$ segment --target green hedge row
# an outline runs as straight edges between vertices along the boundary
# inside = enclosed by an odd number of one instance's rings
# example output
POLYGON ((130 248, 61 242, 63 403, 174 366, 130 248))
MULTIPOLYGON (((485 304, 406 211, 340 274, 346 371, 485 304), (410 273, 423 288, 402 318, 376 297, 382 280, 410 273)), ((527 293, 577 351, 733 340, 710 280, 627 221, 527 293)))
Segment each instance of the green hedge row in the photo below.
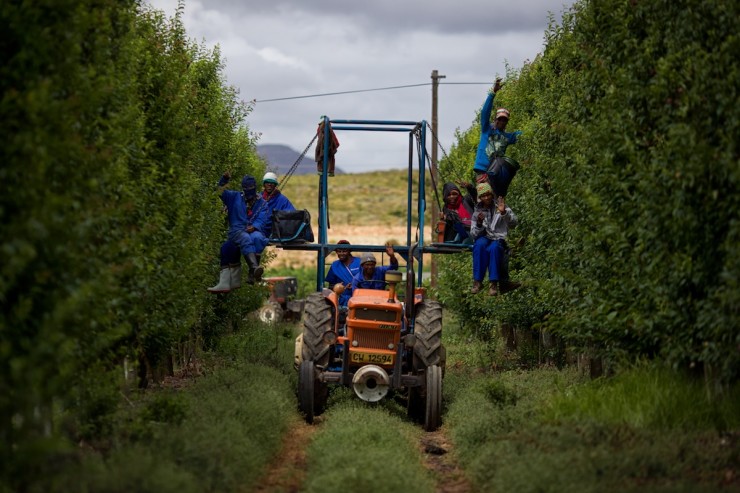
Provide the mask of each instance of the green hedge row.
MULTIPOLYGON (((513 262, 513 274, 529 286, 497 300, 467 299, 459 306, 466 323, 480 327, 509 321, 520 327, 539 327, 559 333, 573 348, 593 350, 616 361, 654 356, 676 367, 703 369, 714 381, 735 381, 740 373, 740 301, 739 196, 740 164, 738 157, 739 128, 740 40, 735 29, 740 7, 732 2, 582 0, 565 12, 561 26, 551 21, 544 52, 518 72, 510 71, 496 103, 513 111, 509 129, 523 129, 523 138, 508 152, 523 164, 510 189, 509 201, 522 224, 511 240, 525 239, 513 262)), ((476 124, 460 136, 449 158, 441 163, 442 175, 469 177, 479 130, 476 124)), ((469 259, 448 259, 442 274, 466 287, 470 281, 458 273, 469 259)), ((457 299, 453 289, 442 289, 443 300, 457 299)))
POLYGON ((125 359, 140 363, 142 380, 158 375, 177 341, 198 337, 217 316, 216 300, 203 289, 216 278, 218 248, 225 231, 220 204, 212 189, 222 171, 261 173, 264 168, 244 121, 250 111, 225 84, 219 50, 209 51, 187 39, 178 15, 172 20, 133 1, 94 0, 11 2, 0 7, 0 23, 6 28, 0 44, 0 132, 4 137, 0 173, 0 299, 0 443, 0 470, 6 478, 32 462, 35 454, 54 433, 58 415, 78 414, 77 433, 99 433, 100 418, 118 401, 116 379, 107 377, 125 359))

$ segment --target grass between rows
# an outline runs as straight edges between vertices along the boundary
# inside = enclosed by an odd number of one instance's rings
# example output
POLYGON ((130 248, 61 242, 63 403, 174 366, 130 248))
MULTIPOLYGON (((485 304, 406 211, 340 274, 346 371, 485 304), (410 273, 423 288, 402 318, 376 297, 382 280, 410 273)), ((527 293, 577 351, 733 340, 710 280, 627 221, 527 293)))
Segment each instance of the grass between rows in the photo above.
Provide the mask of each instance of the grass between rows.
POLYGON ((422 430, 405 419, 405 410, 390 400, 375 404, 364 403, 353 396, 348 389, 341 388, 335 391, 320 430, 309 447, 307 453, 309 467, 304 492, 345 493, 349 491, 360 493, 403 491, 410 493, 433 493, 435 483, 421 463, 420 452, 417 445, 422 430))

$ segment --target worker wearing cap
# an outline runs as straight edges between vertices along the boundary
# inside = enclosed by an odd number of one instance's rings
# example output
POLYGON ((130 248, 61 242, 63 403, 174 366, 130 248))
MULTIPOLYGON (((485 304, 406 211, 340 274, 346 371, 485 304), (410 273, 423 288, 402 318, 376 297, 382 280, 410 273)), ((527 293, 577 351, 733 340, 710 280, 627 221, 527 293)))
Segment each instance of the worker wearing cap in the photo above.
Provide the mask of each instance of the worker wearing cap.
POLYGON ((389 270, 394 270, 398 269, 398 261, 395 255, 393 247, 390 243, 386 243, 386 252, 389 257, 390 265, 386 266, 376 267, 377 261, 374 255, 369 252, 363 254, 360 263, 361 269, 353 279, 352 284, 352 289, 362 288, 365 289, 385 289, 385 273, 389 270))
MULTIPOLYGON (((296 210, 291 202, 278 188, 278 179, 276 174, 272 172, 266 172, 262 181, 263 187, 262 198, 265 202, 268 209, 268 215, 271 219, 274 210, 281 210, 292 211, 296 210)), ((266 236, 269 238, 272 230, 272 225, 270 222, 267 226, 266 236)))
POLYGON ((325 278, 325 282, 329 284, 330 289, 334 290, 340 284, 343 289, 338 300, 340 306, 346 306, 349 299, 352 293, 352 282, 354 277, 360 270, 360 265, 361 259, 352 255, 350 248, 350 241, 343 239, 337 243, 338 247, 335 249, 338 259, 331 264, 328 274, 325 278))
POLYGON ((264 231, 271 221, 267 213, 267 207, 263 205, 263 200, 256 194, 256 179, 250 175, 245 175, 242 180, 242 192, 226 189, 231 177, 230 172, 225 171, 218 183, 217 188, 218 194, 227 210, 229 227, 228 234, 228 240, 222 244, 220 257, 221 269, 219 283, 215 286, 207 288, 209 292, 216 293, 228 292, 241 286, 241 267, 239 253, 243 254, 249 267, 249 283, 260 282, 264 269, 260 264, 259 256, 267 245, 268 241, 264 231))
POLYGON ((510 164, 496 159, 504 157, 508 145, 516 144, 521 131, 509 132, 505 131, 511 113, 506 108, 499 108, 496 112, 492 126, 491 117, 495 95, 502 88, 501 78, 497 78, 493 88, 488 94, 481 111, 480 123, 481 133, 474 166, 477 183, 489 181, 496 195, 505 196, 509 185, 516 172, 516 168, 512 168, 510 164))

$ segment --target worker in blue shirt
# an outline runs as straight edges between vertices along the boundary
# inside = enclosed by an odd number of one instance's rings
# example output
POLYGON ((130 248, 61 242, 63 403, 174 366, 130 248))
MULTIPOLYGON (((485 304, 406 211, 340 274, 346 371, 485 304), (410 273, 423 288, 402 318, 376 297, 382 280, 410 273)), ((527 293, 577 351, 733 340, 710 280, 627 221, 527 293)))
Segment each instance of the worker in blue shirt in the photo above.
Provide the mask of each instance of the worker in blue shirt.
POLYGON ((377 261, 374 255, 369 252, 363 254, 360 261, 361 269, 353 279, 352 284, 352 289, 362 288, 365 289, 385 289, 385 273, 389 270, 394 270, 398 269, 398 262, 393 247, 390 243, 386 243, 386 253, 388 254, 390 262, 389 266, 376 267, 377 261))
POLYGON ((350 244, 348 240, 341 240, 336 244, 341 245, 346 245, 346 247, 338 247, 335 249, 338 259, 331 264, 328 274, 325 278, 325 282, 329 284, 330 289, 334 290, 337 285, 341 285, 344 289, 339 296, 339 306, 346 306, 349 299, 352 293, 352 282, 354 277, 360 270, 360 258, 353 256, 349 247, 350 244))

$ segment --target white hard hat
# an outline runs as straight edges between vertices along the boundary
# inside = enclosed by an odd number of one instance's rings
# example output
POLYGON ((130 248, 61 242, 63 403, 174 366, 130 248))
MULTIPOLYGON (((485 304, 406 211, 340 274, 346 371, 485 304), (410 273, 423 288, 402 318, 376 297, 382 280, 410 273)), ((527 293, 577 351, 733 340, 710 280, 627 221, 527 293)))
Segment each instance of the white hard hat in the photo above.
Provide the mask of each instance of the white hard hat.
POLYGON ((276 174, 272 172, 266 172, 263 178, 263 184, 266 183, 274 183, 276 186, 278 183, 278 178, 276 174))

